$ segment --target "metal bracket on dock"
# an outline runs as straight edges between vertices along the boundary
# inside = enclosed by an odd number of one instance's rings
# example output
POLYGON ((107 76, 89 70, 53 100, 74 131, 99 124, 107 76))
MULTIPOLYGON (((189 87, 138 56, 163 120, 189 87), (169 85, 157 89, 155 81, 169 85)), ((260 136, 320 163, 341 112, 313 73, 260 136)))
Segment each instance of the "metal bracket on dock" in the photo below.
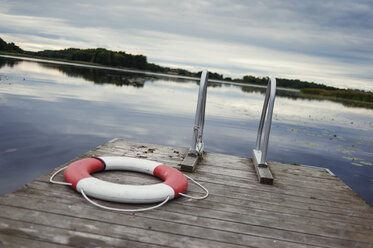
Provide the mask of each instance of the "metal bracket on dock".
POLYGON ((259 126, 257 136, 256 145, 254 150, 253 148, 253 161, 256 172, 260 183, 267 184, 273 184, 273 177, 271 172, 268 166, 266 161, 268 146, 270 132, 272 120, 273 110, 276 92, 276 80, 274 77, 269 79, 264 103, 263 107, 259 126), (263 144, 261 148, 263 128, 265 123, 265 130, 263 144))
POLYGON ((201 75, 199 90, 197 106, 194 125, 193 130, 193 136, 192 145, 187 155, 181 163, 180 165, 182 171, 190 172, 194 171, 198 162, 200 158, 202 158, 204 146, 202 139, 204 126, 205 114, 206 99, 207 91, 208 71, 204 70, 201 75))

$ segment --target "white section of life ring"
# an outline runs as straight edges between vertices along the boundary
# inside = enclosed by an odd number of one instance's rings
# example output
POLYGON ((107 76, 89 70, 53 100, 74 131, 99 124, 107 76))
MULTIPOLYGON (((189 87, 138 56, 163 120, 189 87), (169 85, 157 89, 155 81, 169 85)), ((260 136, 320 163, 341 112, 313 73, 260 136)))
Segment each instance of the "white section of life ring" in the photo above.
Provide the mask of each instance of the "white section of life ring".
POLYGON ((105 170, 119 170, 134 171, 142 173, 144 173, 152 175, 154 170, 157 166, 163 164, 158 162, 149 160, 135 158, 127 157, 96 157, 99 159, 104 162, 106 167, 105 170))
POLYGON ((85 178, 79 181, 76 188, 79 193, 82 189, 86 195, 99 199, 110 201, 126 203, 153 203, 162 201, 169 197, 169 199, 173 199, 175 194, 174 190, 169 186, 165 184, 161 183, 149 185, 133 185, 119 184, 105 181, 93 177, 85 178))

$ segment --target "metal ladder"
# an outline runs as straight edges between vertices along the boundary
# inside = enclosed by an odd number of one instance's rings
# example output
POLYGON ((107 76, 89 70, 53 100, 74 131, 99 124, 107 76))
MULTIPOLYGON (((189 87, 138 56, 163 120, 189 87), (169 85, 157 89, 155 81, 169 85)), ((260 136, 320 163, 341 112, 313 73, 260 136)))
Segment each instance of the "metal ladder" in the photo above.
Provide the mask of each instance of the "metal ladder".
POLYGON ((269 184, 273 184, 273 177, 270 171, 266 160, 268 148, 269 138, 271 128, 273 111, 275 98, 276 94, 276 79, 273 77, 269 78, 264 102, 259 125, 256 142, 255 148, 252 153, 254 166, 260 183, 269 184), (263 128, 265 124, 263 143, 262 140, 263 128))
MULTIPOLYGON (((253 148, 253 163, 260 183, 273 184, 273 177, 266 161, 272 119, 276 90, 276 80, 273 76, 268 82, 266 93, 256 140, 255 150, 253 148), (263 128, 265 125, 264 132, 263 143, 262 140, 263 128)), ((192 172, 194 171, 199 160, 203 155, 204 144, 202 139, 204 125, 208 75, 208 71, 204 70, 201 75, 200 82, 198 99, 194 125, 193 130, 193 136, 192 145, 183 161, 180 164, 182 171, 192 172)))
POLYGON ((187 155, 184 159, 180 165, 182 171, 194 172, 199 159, 202 158, 203 154, 204 144, 202 139, 204 126, 205 115, 206 97, 207 93, 208 71, 204 70, 201 75, 200 82, 198 98, 194 127, 193 128, 193 136, 192 145, 187 155))

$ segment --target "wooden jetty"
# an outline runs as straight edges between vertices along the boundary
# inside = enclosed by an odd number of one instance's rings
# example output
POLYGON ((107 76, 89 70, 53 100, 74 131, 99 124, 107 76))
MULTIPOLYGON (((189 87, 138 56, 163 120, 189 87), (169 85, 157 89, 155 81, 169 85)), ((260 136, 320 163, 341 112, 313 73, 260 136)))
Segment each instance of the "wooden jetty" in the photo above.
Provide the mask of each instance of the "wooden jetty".
MULTIPOLYGON (((114 212, 101 209, 90 204, 78 193, 67 186, 49 184, 49 178, 52 172, 38 178, 14 192, 0 198, 0 247, 170 247, 337 247, 373 247, 373 209, 339 179, 323 169, 272 162, 268 163, 275 179, 273 185, 259 184, 251 159, 247 158, 207 152, 194 173, 186 173, 197 180, 210 190, 210 196, 204 200, 196 200, 180 197, 167 203, 156 210, 129 214, 114 212)), ((93 156, 126 156, 159 161, 177 168, 187 153, 187 149, 148 144, 133 143, 122 140, 113 140, 102 145, 75 159, 93 156)), ((158 182, 158 178, 138 173, 120 171, 96 173, 96 177, 114 182, 132 184, 146 184, 158 182)), ((119 204, 104 202, 107 206, 123 208, 143 207, 144 205, 119 204)), ((191 183, 187 191, 191 195, 202 194, 201 190, 191 183)), ((58 175, 56 179, 62 180, 62 175, 58 175)))

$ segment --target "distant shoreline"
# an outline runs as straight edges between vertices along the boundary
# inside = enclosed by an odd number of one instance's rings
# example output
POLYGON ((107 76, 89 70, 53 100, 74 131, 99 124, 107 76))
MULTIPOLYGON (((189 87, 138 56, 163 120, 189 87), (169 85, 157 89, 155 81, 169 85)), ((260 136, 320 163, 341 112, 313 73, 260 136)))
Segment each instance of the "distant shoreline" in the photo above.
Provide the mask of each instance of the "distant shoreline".
MULTIPOLYGON (((352 107, 360 107, 373 109, 372 93, 360 92, 356 95, 354 91, 344 90, 330 90, 310 88, 296 89, 277 87, 279 97, 280 96, 291 96, 295 94, 299 97, 310 100, 328 100, 341 103, 344 105, 352 107), (361 96, 366 97, 365 101, 359 100, 361 96), (370 100, 367 98, 370 97, 370 100)), ((9 55, 12 53, 6 53, 0 52, 0 58, 7 58, 44 63, 65 65, 69 65, 78 67, 89 68, 104 70, 110 70, 120 72, 124 72, 140 74, 144 75, 187 80, 198 82, 201 79, 198 77, 192 77, 170 74, 152 72, 126 68, 119 68, 99 65, 91 63, 82 63, 59 59, 59 60, 44 58, 38 58, 30 56, 19 56, 9 55)), ((212 79, 209 79, 209 83, 215 84, 214 83, 231 85, 243 87, 244 92, 244 87, 262 89, 260 90, 265 90, 267 86, 265 85, 261 85, 228 81, 212 79)))

